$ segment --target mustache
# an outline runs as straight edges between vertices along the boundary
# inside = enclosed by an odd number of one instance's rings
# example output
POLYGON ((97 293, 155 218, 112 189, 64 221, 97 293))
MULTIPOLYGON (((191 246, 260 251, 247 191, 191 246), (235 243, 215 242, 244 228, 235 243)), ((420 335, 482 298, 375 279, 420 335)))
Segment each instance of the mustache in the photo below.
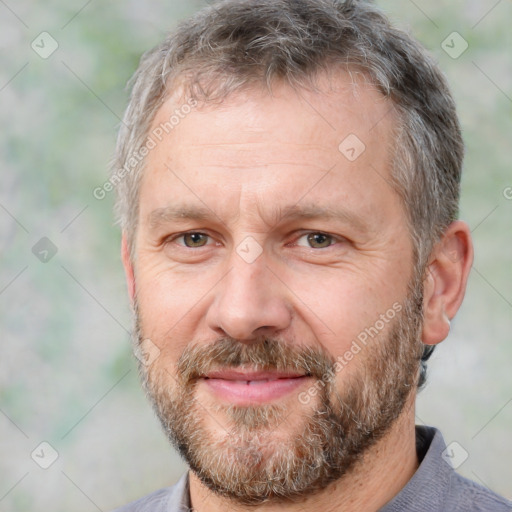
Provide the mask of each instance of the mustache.
POLYGON ((247 367, 256 371, 271 370, 300 372, 320 379, 334 373, 334 367, 335 359, 321 347, 296 346, 278 339, 263 337, 250 342, 241 342, 233 338, 223 337, 208 345, 192 344, 185 348, 177 363, 178 376, 185 382, 194 381, 212 371, 221 369, 247 367))

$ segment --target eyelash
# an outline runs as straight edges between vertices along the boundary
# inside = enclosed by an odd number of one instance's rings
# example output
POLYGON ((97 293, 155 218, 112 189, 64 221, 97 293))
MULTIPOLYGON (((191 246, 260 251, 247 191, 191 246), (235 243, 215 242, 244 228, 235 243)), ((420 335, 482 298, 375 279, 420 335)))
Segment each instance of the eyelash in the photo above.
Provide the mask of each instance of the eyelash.
MULTIPOLYGON (((303 233, 295 239, 293 243, 285 245, 298 245, 297 242, 301 239, 310 235, 320 235, 331 238, 331 243, 325 247, 317 248, 309 246, 299 245, 301 247, 305 247, 309 249, 317 250, 321 249, 325 249, 332 246, 341 241, 340 238, 335 236, 331 234, 320 231, 308 231, 303 233)), ((199 249, 212 244, 207 243, 213 239, 213 237, 207 233, 199 231, 188 231, 175 235, 172 237, 165 240, 166 243, 171 242, 175 242, 180 239, 184 241, 184 237, 188 235, 201 235, 209 238, 206 244, 195 248, 199 249)), ((187 249, 193 249, 196 247, 190 247, 182 243, 176 244, 187 249)))
MULTIPOLYGON (((213 240, 213 236, 212 238, 208 233, 206 233, 199 231, 188 231, 173 236, 166 239, 165 242, 167 243, 171 242, 175 242, 180 239, 184 239, 185 236, 190 235, 202 235, 206 237, 208 237, 209 240, 213 240)), ((195 247, 189 247, 187 246, 183 243, 179 243, 176 245, 179 245, 185 248, 189 249, 193 249, 195 247)), ((197 248, 201 248, 205 246, 200 246, 197 248)), ((211 245, 207 243, 206 245, 211 245)))
POLYGON ((295 240, 294 245, 298 245, 297 242, 301 239, 305 237, 307 237, 311 235, 319 235, 330 238, 331 239, 331 243, 327 246, 325 247, 317 248, 309 246, 300 246, 315 250, 324 249, 325 249, 332 246, 336 243, 340 241, 339 237, 337 237, 331 234, 320 231, 309 231, 303 233, 297 238, 295 240))

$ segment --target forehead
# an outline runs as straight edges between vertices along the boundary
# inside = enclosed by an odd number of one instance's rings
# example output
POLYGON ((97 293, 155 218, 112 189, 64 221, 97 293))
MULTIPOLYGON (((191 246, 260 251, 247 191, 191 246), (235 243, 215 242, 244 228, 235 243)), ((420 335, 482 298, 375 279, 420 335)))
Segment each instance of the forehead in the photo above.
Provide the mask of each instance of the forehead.
POLYGON ((147 157, 140 195, 141 201, 140 214, 143 221, 156 208, 161 208, 177 201, 187 200, 209 204, 208 199, 217 201, 221 195, 226 203, 242 205, 242 198, 258 213, 267 206, 286 209, 307 195, 310 203, 316 201, 357 203, 369 209, 377 194, 387 196, 394 193, 389 184, 390 162, 396 116, 391 102, 362 78, 343 73, 335 80, 318 81, 318 90, 295 89, 283 83, 275 85, 270 93, 262 88, 245 89, 232 94, 221 102, 199 104, 190 109, 190 101, 179 92, 168 98, 157 113, 150 132, 151 137, 158 139, 147 157))
POLYGON ((319 74, 310 85, 315 89, 294 87, 283 81, 275 82, 270 89, 263 85, 245 86, 227 95, 222 99, 204 100, 191 100, 187 88, 178 81, 176 91, 169 96, 157 113, 153 122, 152 130, 164 127, 163 137, 169 139, 184 134, 189 123, 183 122, 188 116, 201 123, 206 120, 210 123, 216 123, 219 129, 216 137, 212 140, 212 133, 201 130, 195 134, 197 144, 208 143, 212 146, 220 142, 241 141, 247 134, 249 143, 256 133, 263 139, 267 134, 267 141, 297 143, 302 146, 316 142, 326 150, 338 145, 340 136, 346 133, 356 133, 369 144, 383 136, 398 120, 392 101, 381 94, 363 72, 332 71, 329 75, 319 74), (233 128, 237 126, 241 131, 221 131, 222 128, 233 128), (174 115, 173 126, 165 126, 174 115), (196 106, 190 110, 187 104, 193 101, 196 106), (300 118, 301 123, 292 123, 300 118), (278 132, 283 136, 276 139, 278 132), (195 115, 189 116, 189 110, 195 115))

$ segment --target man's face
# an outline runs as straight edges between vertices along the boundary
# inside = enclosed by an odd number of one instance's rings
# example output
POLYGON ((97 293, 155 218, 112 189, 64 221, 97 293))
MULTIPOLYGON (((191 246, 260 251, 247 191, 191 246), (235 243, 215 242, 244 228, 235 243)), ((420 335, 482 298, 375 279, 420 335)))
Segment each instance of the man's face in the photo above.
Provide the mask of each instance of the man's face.
MULTIPOLYGON (((249 504, 266 499, 283 499, 320 489, 349 470, 360 456, 391 427, 415 385, 421 345, 421 283, 414 279, 411 242, 402 203, 390 184, 393 116, 390 103, 363 82, 354 89, 346 75, 340 75, 335 89, 324 93, 296 92, 284 85, 275 88, 273 96, 258 90, 242 92, 220 103, 195 108, 149 153, 140 191, 140 208, 136 241, 135 277, 138 338, 158 347, 160 355, 148 366, 141 365, 143 379, 165 429, 196 474, 211 489, 249 504)), ((167 122, 181 104, 171 97, 158 112, 153 127, 167 122)))

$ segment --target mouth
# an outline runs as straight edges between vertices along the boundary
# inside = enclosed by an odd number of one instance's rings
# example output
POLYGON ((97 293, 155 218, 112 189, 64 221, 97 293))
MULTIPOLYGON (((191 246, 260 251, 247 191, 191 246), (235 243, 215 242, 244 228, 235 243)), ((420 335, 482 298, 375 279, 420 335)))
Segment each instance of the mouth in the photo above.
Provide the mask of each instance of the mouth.
POLYGON ((312 377, 308 374, 303 374, 295 372, 271 371, 253 371, 220 370, 210 372, 200 379, 208 390, 218 399, 237 405, 250 405, 267 403, 283 397, 303 386, 305 382, 312 377))

